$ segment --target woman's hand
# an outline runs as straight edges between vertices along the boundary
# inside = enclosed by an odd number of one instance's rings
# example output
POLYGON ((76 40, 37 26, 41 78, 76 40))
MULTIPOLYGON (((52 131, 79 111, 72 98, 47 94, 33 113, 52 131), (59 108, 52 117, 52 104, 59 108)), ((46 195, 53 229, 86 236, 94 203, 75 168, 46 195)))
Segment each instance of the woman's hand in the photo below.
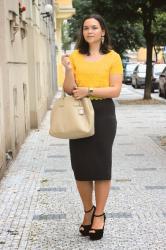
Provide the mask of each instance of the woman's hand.
POLYGON ((73 95, 75 98, 75 99, 79 100, 77 99, 82 99, 82 98, 87 96, 88 94, 88 88, 86 87, 76 87, 73 91, 73 95))
POLYGON ((61 58, 62 63, 66 70, 71 70, 72 68, 71 61, 70 63, 69 55, 65 54, 67 55, 63 55, 61 58))

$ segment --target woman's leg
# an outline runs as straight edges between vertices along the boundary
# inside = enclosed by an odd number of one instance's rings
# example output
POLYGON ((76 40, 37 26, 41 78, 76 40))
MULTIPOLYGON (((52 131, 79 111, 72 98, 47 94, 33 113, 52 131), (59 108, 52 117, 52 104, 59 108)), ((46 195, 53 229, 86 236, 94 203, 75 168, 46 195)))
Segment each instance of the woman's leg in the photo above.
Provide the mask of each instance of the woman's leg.
MULTIPOLYGON (((96 215, 100 215, 100 214, 104 213, 105 207, 109 193, 111 185, 111 181, 109 180, 104 180, 102 181, 95 181, 95 191, 96 205, 96 209, 95 213, 96 215)), ((94 217, 92 228, 99 229, 101 229, 103 226, 103 216, 101 217, 94 217)))
MULTIPOLYGON (((93 181, 76 181, 77 187, 83 204, 84 210, 85 211, 87 211, 91 209, 93 205, 92 195, 93 191, 93 181)), ((91 212, 87 213, 85 213, 83 223, 81 224, 87 225, 91 223, 91 216, 93 212, 93 209, 91 212)))

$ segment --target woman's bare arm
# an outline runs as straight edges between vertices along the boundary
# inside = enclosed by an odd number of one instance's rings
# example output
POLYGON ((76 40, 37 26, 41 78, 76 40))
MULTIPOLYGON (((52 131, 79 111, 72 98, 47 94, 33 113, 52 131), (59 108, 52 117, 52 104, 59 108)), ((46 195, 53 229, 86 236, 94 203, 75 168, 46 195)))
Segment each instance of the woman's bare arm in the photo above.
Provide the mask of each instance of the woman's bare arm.
POLYGON ((76 84, 73 71, 72 68, 72 66, 68 55, 64 55, 63 57, 62 55, 62 63, 65 68, 65 77, 63 85, 64 91, 69 94, 72 94, 73 92, 73 90, 76 86, 76 84))

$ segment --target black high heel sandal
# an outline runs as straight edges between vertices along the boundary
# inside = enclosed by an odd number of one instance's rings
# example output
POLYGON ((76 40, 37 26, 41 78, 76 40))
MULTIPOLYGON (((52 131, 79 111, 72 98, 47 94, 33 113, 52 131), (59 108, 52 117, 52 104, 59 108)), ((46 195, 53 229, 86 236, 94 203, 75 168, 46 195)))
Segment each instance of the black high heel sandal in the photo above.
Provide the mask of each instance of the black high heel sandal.
POLYGON ((83 236, 89 236, 89 231, 91 228, 93 222, 94 214, 96 209, 97 208, 93 205, 91 209, 87 211, 83 211, 86 213, 87 213, 91 212, 94 208, 94 210, 92 214, 91 220, 91 224, 87 225, 83 225, 83 224, 80 226, 79 231, 83 236))
POLYGON ((106 217, 104 212, 103 214, 99 215, 95 215, 94 213, 94 217, 99 217, 104 216, 104 224, 102 229, 97 229, 91 228, 90 231, 92 230, 95 232, 89 232, 90 240, 100 240, 103 236, 105 223, 106 217))

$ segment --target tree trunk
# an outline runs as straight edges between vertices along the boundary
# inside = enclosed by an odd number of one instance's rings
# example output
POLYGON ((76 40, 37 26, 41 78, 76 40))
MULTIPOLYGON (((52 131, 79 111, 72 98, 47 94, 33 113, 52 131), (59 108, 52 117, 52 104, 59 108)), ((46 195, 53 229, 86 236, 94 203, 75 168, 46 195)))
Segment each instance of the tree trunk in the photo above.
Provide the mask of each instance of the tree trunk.
POLYGON ((158 51, 154 45, 155 56, 156 60, 155 61, 157 64, 158 60, 158 51))
POLYGON ((151 99, 151 93, 152 77, 152 56, 153 46, 153 42, 151 38, 151 37, 150 35, 149 39, 146 40, 147 48, 147 57, 146 66, 147 64, 146 73, 145 84, 144 99, 151 99))
POLYGON ((147 64, 146 73, 145 84, 144 99, 151 99, 151 95, 152 75, 152 58, 153 44, 154 36, 152 32, 152 23, 154 12, 152 5, 148 6, 145 4, 142 9, 143 13, 143 18, 144 34, 146 41, 147 54, 146 55, 146 66, 147 64))
POLYGON ((166 62, 166 58, 165 60, 164 51, 162 57, 165 65, 166 62))

